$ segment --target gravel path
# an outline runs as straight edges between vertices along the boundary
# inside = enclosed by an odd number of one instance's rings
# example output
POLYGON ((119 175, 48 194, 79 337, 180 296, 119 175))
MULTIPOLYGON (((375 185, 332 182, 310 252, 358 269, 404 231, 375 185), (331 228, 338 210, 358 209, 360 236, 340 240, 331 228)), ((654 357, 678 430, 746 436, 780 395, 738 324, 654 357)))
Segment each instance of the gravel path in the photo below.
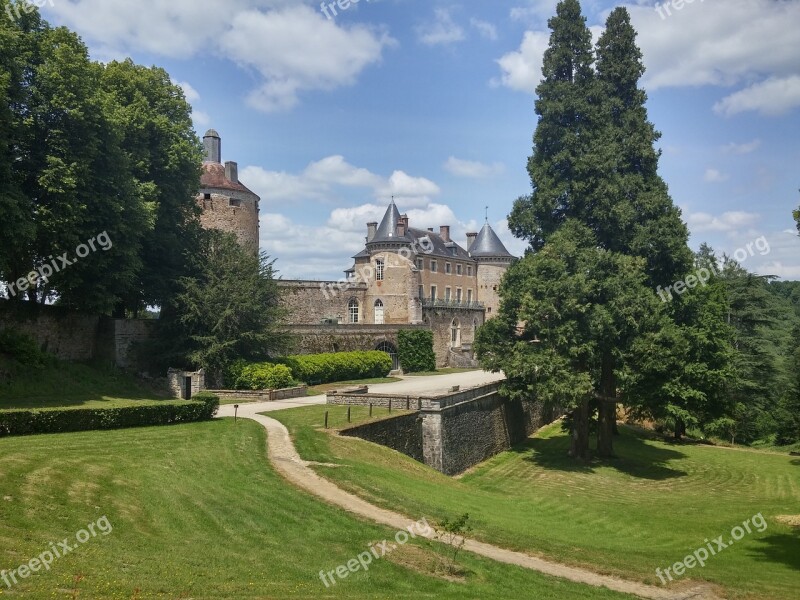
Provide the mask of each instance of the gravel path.
MULTIPOLYGON (((239 416, 257 421, 266 428, 268 436, 268 456, 274 468, 288 481, 325 501, 366 519, 388 526, 399 531, 412 525, 415 521, 403 515, 375 506, 356 496, 341 489, 312 470, 309 463, 301 459, 294 446, 287 430, 279 421, 257 413, 265 410, 261 403, 239 405, 239 416)), ((588 585, 607 588, 616 591, 654 600, 721 600, 706 585, 680 591, 656 587, 599 574, 583 569, 553 562, 467 538, 464 546, 466 550, 497 561, 530 569, 549 575, 588 585)), ((220 416, 233 416, 232 407, 221 407, 220 416)), ((279 403, 270 403, 270 409, 287 408, 279 403)), ((293 406, 315 402, 311 400, 305 402, 291 401, 293 406)))

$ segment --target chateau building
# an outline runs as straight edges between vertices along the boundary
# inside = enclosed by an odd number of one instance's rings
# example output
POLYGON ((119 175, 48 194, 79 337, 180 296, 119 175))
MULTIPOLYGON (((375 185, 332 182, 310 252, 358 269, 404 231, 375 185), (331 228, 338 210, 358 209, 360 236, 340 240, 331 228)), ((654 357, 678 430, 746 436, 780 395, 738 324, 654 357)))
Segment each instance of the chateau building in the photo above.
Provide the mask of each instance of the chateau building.
MULTIPOLYGON (((439 366, 473 366, 472 347, 476 330, 499 310, 498 288, 504 272, 515 260, 488 223, 477 233, 468 233, 466 245, 462 246, 452 239, 450 225, 439 226, 439 230, 413 228, 406 214, 401 214, 392 200, 381 222, 368 223, 364 249, 353 257, 353 263, 341 281, 279 281, 291 329, 297 334, 303 352, 323 352, 363 349, 381 349, 396 357, 396 340, 399 329, 430 329, 434 335, 434 346, 439 366)), ((221 138, 213 128, 204 135, 205 157, 197 202, 202 208, 202 226, 234 233, 242 245, 257 252, 259 245, 259 197, 239 181, 237 162, 221 162, 221 138)))

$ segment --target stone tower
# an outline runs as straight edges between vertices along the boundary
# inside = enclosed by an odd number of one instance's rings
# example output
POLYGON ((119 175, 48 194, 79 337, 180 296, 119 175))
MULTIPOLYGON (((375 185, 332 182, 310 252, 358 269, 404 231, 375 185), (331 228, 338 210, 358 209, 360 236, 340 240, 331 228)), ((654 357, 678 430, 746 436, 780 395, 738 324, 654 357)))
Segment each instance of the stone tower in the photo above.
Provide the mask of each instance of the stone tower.
POLYGON ((468 234, 468 238, 471 242, 468 249, 470 255, 477 263, 477 299, 486 306, 486 319, 493 318, 498 312, 500 307, 499 288, 503 275, 514 260, 514 256, 507 250, 495 232, 487 222, 478 234, 468 234))
POLYGON ((202 209, 201 223, 204 228, 216 229, 235 234, 241 245, 257 253, 259 248, 259 206, 260 198, 239 181, 237 163, 229 161, 222 164, 221 145, 221 138, 215 130, 211 129, 205 134, 203 141, 205 156, 202 168, 200 192, 196 200, 202 209))

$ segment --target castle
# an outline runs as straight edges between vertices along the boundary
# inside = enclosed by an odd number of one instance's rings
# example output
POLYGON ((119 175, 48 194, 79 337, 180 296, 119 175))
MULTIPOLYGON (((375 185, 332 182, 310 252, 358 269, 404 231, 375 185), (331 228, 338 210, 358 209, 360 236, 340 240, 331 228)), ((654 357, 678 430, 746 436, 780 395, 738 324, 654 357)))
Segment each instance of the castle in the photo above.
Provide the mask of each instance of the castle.
MULTIPOLYGON (((440 226, 439 230, 413 228, 407 215, 400 212, 392 199, 381 222, 368 222, 364 249, 353 257, 353 264, 340 281, 280 281, 283 302, 288 311, 291 328, 300 340, 301 351, 322 352, 380 348, 396 358, 396 339, 398 330, 420 328, 432 330, 438 366, 474 366, 472 347, 476 330, 499 310, 498 288, 504 273, 514 260, 487 221, 479 233, 468 233, 466 246, 460 245, 451 238, 449 225, 440 226)), ((215 130, 209 130, 203 139, 206 152, 198 201, 203 210, 201 220, 202 226, 234 233, 245 247, 258 249, 258 225, 259 197, 239 182, 237 164, 232 162, 221 163, 221 140, 215 130)))

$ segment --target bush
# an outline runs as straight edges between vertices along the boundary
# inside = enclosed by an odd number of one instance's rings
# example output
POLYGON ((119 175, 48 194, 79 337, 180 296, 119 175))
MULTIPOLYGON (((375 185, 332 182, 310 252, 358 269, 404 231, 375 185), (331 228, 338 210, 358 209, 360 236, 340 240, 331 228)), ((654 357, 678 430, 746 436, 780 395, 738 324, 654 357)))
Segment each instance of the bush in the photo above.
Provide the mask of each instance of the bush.
POLYGON ((398 357, 402 368, 404 372, 409 373, 431 371, 436 371, 436 358, 433 346, 433 332, 426 330, 400 330, 398 336, 398 357))
POLYGON ((40 349, 34 339, 14 329, 4 329, 0 331, 0 354, 6 354, 19 363, 26 366, 37 367, 45 366, 55 362, 55 358, 40 349))
POLYGON ((198 393, 191 401, 166 401, 156 404, 115 408, 87 409, 32 409, 0 411, 0 436, 59 433, 95 430, 103 430, 197 422, 212 419, 219 408, 219 397, 207 392, 198 393))
POLYGON ((234 389, 245 390, 281 389, 293 386, 294 382, 290 368, 284 365, 277 365, 269 363, 257 363, 244 366, 236 380, 234 389))
POLYGON ((392 359, 387 353, 380 351, 357 351, 336 353, 290 356, 281 361, 290 368, 295 379, 302 381, 309 385, 316 385, 333 382, 384 377, 392 370, 392 359))

